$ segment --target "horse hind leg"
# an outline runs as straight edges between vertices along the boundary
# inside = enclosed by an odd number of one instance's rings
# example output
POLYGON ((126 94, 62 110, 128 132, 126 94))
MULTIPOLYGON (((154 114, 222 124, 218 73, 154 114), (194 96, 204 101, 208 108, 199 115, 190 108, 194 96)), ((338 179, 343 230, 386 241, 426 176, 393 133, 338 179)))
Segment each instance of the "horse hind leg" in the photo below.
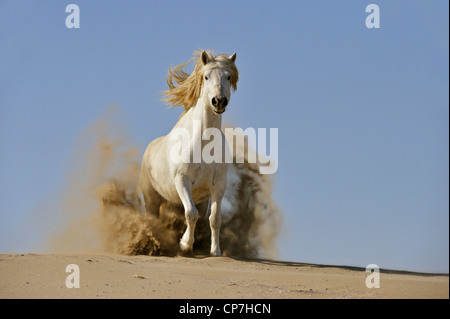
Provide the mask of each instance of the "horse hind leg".
POLYGON ((152 185, 149 182, 144 185, 141 182, 141 191, 143 196, 145 207, 145 211, 149 214, 156 217, 159 217, 160 207, 163 202, 164 202, 164 198, 154 189, 152 185))

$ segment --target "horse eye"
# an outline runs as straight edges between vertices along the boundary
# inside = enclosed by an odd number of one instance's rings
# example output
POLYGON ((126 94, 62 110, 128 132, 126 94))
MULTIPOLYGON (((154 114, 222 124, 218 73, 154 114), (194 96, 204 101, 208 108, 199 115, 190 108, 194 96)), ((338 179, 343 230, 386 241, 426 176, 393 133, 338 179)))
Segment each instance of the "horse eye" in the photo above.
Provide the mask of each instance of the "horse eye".
POLYGON ((208 76, 205 76, 205 80, 208 80, 208 76))
POLYGON ((230 74, 227 79, 230 80, 231 78, 230 74))

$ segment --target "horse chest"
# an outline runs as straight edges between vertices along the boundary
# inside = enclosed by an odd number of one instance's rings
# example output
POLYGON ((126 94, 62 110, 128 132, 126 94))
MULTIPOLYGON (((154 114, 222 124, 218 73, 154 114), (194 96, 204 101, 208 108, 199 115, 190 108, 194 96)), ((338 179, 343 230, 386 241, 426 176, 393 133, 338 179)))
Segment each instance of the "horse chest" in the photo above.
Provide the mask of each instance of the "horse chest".
POLYGON ((219 184, 223 186, 224 178, 226 179, 226 164, 221 164, 213 163, 209 164, 201 163, 182 163, 172 172, 170 180, 166 179, 167 183, 156 183, 157 180, 162 181, 164 176, 162 171, 157 170, 153 171, 153 178, 152 182, 158 192, 168 201, 181 204, 180 198, 176 188, 176 180, 181 177, 191 184, 191 195, 194 202, 197 203, 202 202, 211 196, 211 190, 219 184))

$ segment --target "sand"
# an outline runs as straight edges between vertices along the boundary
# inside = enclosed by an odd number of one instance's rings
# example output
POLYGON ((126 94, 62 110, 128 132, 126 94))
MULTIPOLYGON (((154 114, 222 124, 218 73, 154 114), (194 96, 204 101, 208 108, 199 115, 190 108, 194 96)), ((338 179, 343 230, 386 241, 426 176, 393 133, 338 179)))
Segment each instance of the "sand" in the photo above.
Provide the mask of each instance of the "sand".
POLYGON ((0 254, 0 299, 29 298, 169 298, 192 299, 232 298, 236 299, 309 299, 385 298, 392 299, 427 298, 449 298, 449 275, 413 273, 392 271, 386 273, 381 269, 380 278, 380 288, 367 288, 365 284, 368 274, 365 269, 357 268, 306 264, 302 263, 264 260, 246 260, 227 257, 167 257, 133 256, 110 254, 0 254), (75 264, 79 267, 80 288, 67 288, 66 279, 72 272, 65 272, 68 264, 75 264))

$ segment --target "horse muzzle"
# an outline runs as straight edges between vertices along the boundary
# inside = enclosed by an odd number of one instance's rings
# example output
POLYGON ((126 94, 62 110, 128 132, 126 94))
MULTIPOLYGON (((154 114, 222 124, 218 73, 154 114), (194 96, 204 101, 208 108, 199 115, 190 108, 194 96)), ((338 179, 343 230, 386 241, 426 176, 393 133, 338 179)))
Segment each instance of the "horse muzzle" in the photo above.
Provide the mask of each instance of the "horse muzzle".
POLYGON ((217 114, 222 114, 225 110, 228 103, 228 101, 227 97, 223 96, 218 96, 220 97, 214 97, 211 102, 214 108, 214 112, 217 114))

